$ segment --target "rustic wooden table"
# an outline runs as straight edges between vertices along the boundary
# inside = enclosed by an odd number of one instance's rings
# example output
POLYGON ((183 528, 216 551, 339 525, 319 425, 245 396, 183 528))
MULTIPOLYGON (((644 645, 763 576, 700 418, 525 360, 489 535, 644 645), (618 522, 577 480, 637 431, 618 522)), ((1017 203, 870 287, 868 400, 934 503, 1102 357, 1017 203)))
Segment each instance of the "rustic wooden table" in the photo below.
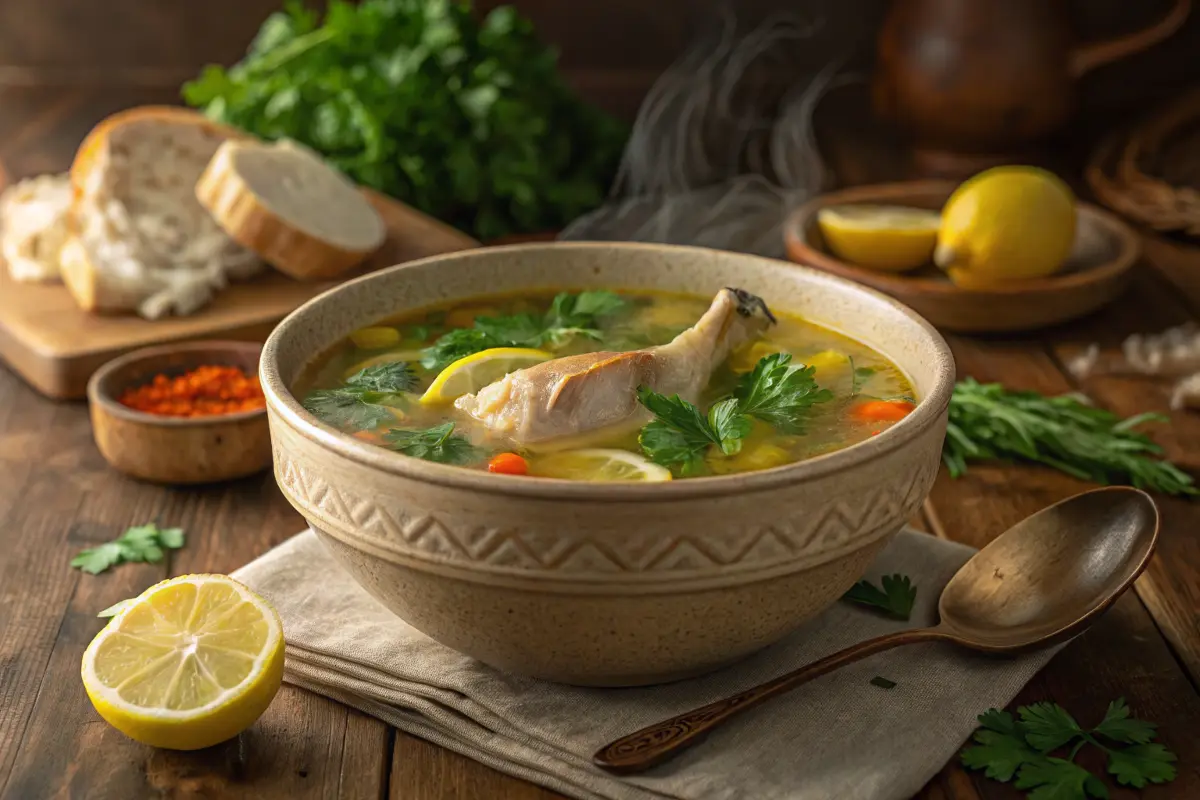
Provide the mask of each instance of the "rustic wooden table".
MULTIPOLYGON (((85 405, 48 402, 0 366, 0 798, 27 800, 55 797, 124 800, 147 797, 360 798, 531 800, 557 794, 491 770, 319 696, 286 685, 258 723, 234 741, 195 754, 159 751, 133 743, 98 718, 86 699, 78 677, 80 654, 102 624, 95 612, 168 576, 194 572, 230 572, 299 531, 304 523, 280 495, 270 474, 223 486, 184 490, 168 489, 128 480, 108 468, 93 445, 85 405), (153 519, 183 527, 189 532, 188 546, 159 565, 128 565, 94 578, 67 567, 78 550, 107 540, 127 526, 153 519)), ((1147 798, 1200 798, 1200 504, 1159 497, 1164 524, 1157 555, 1135 587, 1086 634, 1066 648, 1014 701, 1057 700, 1084 721, 1098 720, 1109 700, 1124 695, 1139 716, 1159 722, 1162 740, 1180 755, 1176 782, 1144 791, 1147 798)), ((1144 268, 1126 296, 1091 320, 1034 336, 997 339, 951 338, 961 375, 1052 394, 1081 388, 1101 404, 1123 414, 1166 408, 1166 390, 1147 381, 1099 378, 1077 385, 1062 369, 1063 359, 1088 341, 1114 346, 1129 332, 1154 331, 1198 316, 1200 301, 1165 281, 1162 270, 1144 268)), ((137 102, 172 102, 172 93, 147 90, 0 90, 0 157, 15 177, 64 168, 83 133, 105 114, 137 102)), ((938 535, 980 547, 1019 518, 1088 486, 1058 473, 1029 466, 979 466, 958 481, 941 474, 917 523, 938 535)), ((925 798, 1008 798, 1019 794, 951 763, 921 793, 925 798)), ((1200 470, 1200 414, 1177 413, 1153 431, 1171 458, 1192 471, 1200 470)), ((1171 275, 1200 266, 1175 263, 1171 275)))

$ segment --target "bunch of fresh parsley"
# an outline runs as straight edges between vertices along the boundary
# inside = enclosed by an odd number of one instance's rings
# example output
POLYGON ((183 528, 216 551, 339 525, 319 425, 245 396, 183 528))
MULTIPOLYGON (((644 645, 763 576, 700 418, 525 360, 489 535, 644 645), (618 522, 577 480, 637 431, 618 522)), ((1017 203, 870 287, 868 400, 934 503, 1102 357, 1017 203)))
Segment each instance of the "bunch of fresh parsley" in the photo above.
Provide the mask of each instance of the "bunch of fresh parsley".
POLYGON ((344 386, 338 388, 314 390, 305 397, 302 404, 310 412, 326 423, 339 428, 351 428, 359 430, 371 430, 384 423, 394 422, 396 418, 390 409, 404 406, 407 401, 403 393, 415 388, 417 379, 411 367, 406 362, 393 362, 365 368, 347 379, 344 386))
POLYGON ((760 420, 787 434, 801 434, 811 405, 829 401, 833 396, 830 391, 819 388, 814 379, 815 368, 792 363, 790 354, 776 353, 761 358, 753 370, 740 380, 731 396, 712 405, 707 413, 677 395, 669 397, 642 387, 638 389, 638 401, 656 417, 642 429, 638 442, 649 459, 684 476, 694 475, 701 471, 706 455, 714 444, 726 456, 740 452, 743 439, 750 434, 753 419, 760 420))
POLYGON ((988 459, 1019 459, 1043 463, 1081 479, 1104 484, 1126 483, 1175 495, 1197 495, 1192 478, 1172 464, 1157 457, 1163 451, 1150 438, 1133 430, 1142 423, 1166 419, 1158 414, 1142 414, 1123 420, 1106 410, 1094 407, 1079 395, 1047 397, 1035 392, 1007 390, 999 384, 980 384, 971 378, 958 383, 951 399, 943 459, 952 477, 965 473, 969 461, 988 459))
POLYGON ((560 293, 554 297, 549 309, 543 314, 522 313, 498 317, 483 317, 475 319, 472 327, 450 330, 422 352, 422 366, 431 370, 439 370, 459 359, 490 348, 503 347, 540 348, 549 345, 560 346, 576 335, 597 340, 602 337, 598 326, 600 318, 620 311, 625 303, 615 292, 599 290, 576 293, 560 293))
POLYGON ((984 770, 987 777, 1003 782, 1013 781, 1017 789, 1030 790, 1030 800, 1080 800, 1108 798, 1108 789, 1100 779, 1073 761, 1085 744, 1098 748, 1106 755, 1108 772, 1122 785, 1140 789, 1151 783, 1163 783, 1174 779, 1176 755, 1160 743, 1154 742, 1156 725, 1132 717, 1123 697, 1111 702, 1103 720, 1091 730, 1082 728, 1068 712, 1055 703, 1043 702, 1017 708, 1019 720, 1007 712, 991 709, 978 717, 982 727, 973 735, 975 744, 962 751, 962 763, 969 768, 984 770), (1052 752, 1068 747, 1065 757, 1051 756, 1052 752))
POLYGON ((70 565, 90 574, 98 574, 120 563, 133 562, 145 562, 156 563, 162 560, 165 550, 182 548, 186 539, 182 528, 159 528, 154 522, 145 525, 130 527, 116 539, 93 548, 85 549, 72 559, 70 565))
POLYGON ((628 134, 625 125, 580 100, 558 73, 556 53, 539 42, 529 21, 507 6, 494 9, 481 20, 462 0, 330 0, 323 20, 297 0, 289 0, 284 9, 266 19, 243 60, 228 69, 213 65, 182 88, 185 101, 213 118, 268 139, 290 138, 310 146, 359 183, 380 190, 485 240, 507 234, 557 229, 603 202, 628 134))

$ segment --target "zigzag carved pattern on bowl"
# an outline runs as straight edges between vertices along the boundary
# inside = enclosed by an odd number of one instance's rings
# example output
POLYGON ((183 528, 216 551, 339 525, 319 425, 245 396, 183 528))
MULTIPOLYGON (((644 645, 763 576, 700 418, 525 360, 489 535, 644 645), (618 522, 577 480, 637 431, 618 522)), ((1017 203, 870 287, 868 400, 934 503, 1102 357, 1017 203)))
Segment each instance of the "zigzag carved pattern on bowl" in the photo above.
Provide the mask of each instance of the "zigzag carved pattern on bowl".
POLYGON ((417 557, 428 556, 500 567, 572 573, 685 572, 734 565, 767 565, 791 560, 809 553, 841 547, 857 535, 865 535, 909 516, 921 502, 936 475, 937 462, 912 471, 911 479, 901 484, 883 486, 870 493, 830 498, 826 503, 768 525, 724 532, 721 536, 686 535, 673 538, 630 531, 592 539, 545 530, 530 531, 482 526, 451 527, 433 515, 410 515, 339 490, 284 456, 279 456, 279 483, 299 504, 357 536, 379 540, 417 557))

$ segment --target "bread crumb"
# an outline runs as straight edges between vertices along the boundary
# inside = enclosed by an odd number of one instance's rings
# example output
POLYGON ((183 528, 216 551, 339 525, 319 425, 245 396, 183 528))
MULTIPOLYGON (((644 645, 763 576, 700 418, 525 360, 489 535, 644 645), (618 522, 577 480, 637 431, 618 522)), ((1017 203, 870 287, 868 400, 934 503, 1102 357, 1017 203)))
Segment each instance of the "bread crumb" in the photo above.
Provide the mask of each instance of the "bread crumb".
POLYGON ((63 173, 42 175, 20 181, 0 194, 0 250, 13 280, 21 282, 37 282, 60 280, 60 252, 69 235, 67 220, 71 202, 71 191, 68 176, 63 173))

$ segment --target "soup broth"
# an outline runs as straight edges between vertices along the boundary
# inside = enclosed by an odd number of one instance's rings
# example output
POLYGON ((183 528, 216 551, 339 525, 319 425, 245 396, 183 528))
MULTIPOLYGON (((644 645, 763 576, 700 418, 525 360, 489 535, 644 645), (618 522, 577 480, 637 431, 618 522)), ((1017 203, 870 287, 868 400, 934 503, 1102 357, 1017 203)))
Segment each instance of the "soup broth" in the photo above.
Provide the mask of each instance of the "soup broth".
MULTIPOLYGON (((889 428, 914 408, 913 390, 900 370, 879 353, 860 343, 780 309, 761 307, 763 329, 738 341, 722 339, 755 308, 741 305, 723 322, 715 299, 673 294, 625 292, 550 292, 518 296, 481 297, 411 314, 357 331, 317 360, 295 389, 308 410, 326 423, 373 444, 413 456, 478 470, 586 480, 657 480, 738 473, 776 467, 847 447, 889 428), (708 372, 690 398, 655 392, 655 375, 668 388, 708 372), (599 418, 631 403, 634 412, 612 424, 599 418), (648 349, 690 338, 687 346, 666 350, 648 349), (716 341, 710 361, 702 348, 716 341)), ((731 302, 762 301, 740 292, 731 302)))

